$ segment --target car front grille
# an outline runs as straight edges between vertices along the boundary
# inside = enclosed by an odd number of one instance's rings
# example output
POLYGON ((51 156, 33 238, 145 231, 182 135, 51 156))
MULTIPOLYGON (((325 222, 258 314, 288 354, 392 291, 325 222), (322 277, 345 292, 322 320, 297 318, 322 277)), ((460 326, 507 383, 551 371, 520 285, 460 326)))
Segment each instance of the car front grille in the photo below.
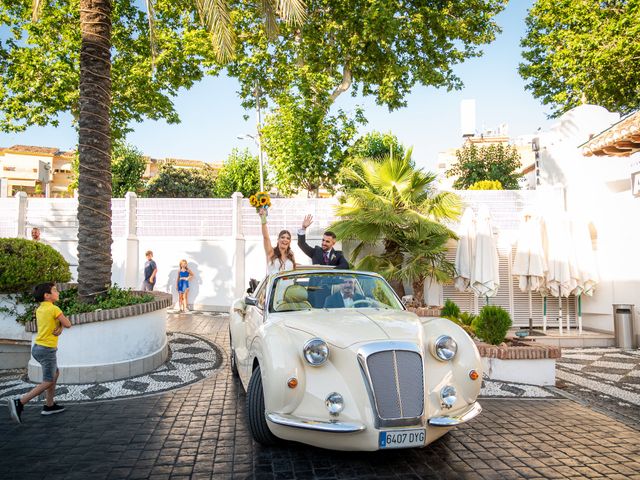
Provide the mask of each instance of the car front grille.
POLYGON ((397 350, 384 350, 372 353, 366 357, 366 361, 371 390, 379 418, 385 420, 406 419, 420 417, 424 409, 423 364, 421 355, 415 351, 397 350))

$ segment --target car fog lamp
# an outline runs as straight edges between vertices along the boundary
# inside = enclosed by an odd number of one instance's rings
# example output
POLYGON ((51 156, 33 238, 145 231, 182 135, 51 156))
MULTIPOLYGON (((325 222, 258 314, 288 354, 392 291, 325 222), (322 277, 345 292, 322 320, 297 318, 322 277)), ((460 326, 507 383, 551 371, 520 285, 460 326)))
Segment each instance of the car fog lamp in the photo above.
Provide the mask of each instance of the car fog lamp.
POLYGON ((448 361, 452 360, 455 356, 457 352, 458 347, 456 341, 451 337, 446 335, 442 335, 436 339, 435 344, 435 357, 443 361, 448 361))
POLYGON ((327 409, 331 415, 335 416, 339 414, 343 410, 344 406, 344 400, 341 394, 336 392, 332 392, 326 397, 325 402, 327 409))
POLYGON ((451 385, 446 385, 448 386, 443 387, 440 393, 441 398, 443 403, 443 407, 450 408, 455 404, 456 400, 456 391, 455 387, 451 385))
POLYGON ((329 355, 329 350, 328 346, 325 341, 319 338, 315 338, 310 340, 304 345, 303 350, 304 357, 307 362, 312 366, 319 366, 323 364, 327 359, 329 355))
POLYGON ((471 370, 469 373, 469 378, 472 380, 477 380, 479 377, 479 373, 475 370, 471 370))
POLYGON ((288 379, 287 384, 289 388, 293 389, 297 387, 298 383, 298 382, 297 378, 293 377, 292 377, 288 379))

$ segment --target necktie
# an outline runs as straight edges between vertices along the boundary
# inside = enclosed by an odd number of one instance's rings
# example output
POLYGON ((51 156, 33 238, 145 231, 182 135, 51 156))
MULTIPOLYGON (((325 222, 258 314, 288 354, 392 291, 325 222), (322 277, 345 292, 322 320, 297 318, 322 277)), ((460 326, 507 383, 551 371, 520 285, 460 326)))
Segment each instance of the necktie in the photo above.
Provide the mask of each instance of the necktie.
POLYGON ((323 252, 323 256, 324 262, 327 266, 329 262, 328 252, 324 251, 326 252, 323 252))

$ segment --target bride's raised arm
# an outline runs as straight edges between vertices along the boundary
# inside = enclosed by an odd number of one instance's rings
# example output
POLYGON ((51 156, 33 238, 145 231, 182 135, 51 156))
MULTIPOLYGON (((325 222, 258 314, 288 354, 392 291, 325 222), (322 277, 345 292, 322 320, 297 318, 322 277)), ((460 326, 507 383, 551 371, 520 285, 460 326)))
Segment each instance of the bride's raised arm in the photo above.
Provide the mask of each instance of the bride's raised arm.
POLYGON ((269 233, 267 225, 267 213, 266 209, 261 209, 258 213, 260 217, 261 221, 261 228, 263 239, 263 244, 266 256, 268 261, 273 257, 274 251, 269 237, 269 233))

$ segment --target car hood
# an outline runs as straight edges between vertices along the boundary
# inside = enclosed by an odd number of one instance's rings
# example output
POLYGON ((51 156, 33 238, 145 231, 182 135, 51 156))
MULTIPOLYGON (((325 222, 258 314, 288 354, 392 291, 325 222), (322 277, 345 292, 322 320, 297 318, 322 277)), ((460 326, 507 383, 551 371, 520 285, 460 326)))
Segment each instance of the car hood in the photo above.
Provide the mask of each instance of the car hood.
POLYGON ((416 315, 407 311, 364 309, 325 309, 288 313, 283 322, 286 327, 302 331, 321 338, 327 342, 339 348, 346 348, 356 343, 384 340, 409 340, 416 341, 421 335, 420 321, 416 315))

